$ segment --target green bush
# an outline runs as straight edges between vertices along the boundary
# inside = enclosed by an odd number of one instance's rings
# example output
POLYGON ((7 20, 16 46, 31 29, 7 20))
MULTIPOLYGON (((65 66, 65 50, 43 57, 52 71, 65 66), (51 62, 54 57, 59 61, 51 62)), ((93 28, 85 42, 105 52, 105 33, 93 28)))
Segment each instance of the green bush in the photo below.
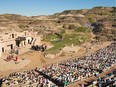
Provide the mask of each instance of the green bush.
POLYGON ((65 34, 66 32, 65 28, 64 30, 63 28, 61 31, 61 34, 65 34))
POLYGON ((78 28, 73 24, 70 24, 72 25, 68 25, 70 26, 68 27, 70 30, 78 28))
POLYGON ((95 22, 93 18, 91 17, 89 18, 88 19, 91 24, 95 22))
POLYGON ((85 32, 83 33, 87 32, 91 32, 90 31, 88 28, 84 27, 80 27, 74 30, 77 32, 85 32))

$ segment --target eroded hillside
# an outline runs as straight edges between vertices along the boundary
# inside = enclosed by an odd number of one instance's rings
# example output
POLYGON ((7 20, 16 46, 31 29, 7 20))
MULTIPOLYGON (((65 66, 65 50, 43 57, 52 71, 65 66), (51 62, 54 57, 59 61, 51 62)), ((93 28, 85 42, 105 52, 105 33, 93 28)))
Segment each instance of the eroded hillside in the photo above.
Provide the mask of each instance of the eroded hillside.
POLYGON ((116 7, 95 7, 91 9, 73 10, 67 10, 60 13, 57 13, 52 15, 44 16, 45 15, 39 16, 34 16, 30 17, 14 14, 6 14, 0 15, 0 31, 1 33, 5 31, 9 31, 13 30, 20 31, 31 29, 33 28, 34 30, 38 31, 39 34, 46 34, 44 33, 50 31, 48 30, 60 31, 64 29, 67 30, 71 30, 76 29, 80 27, 84 27, 93 28, 94 34, 96 35, 96 39, 113 40, 115 40, 116 30, 115 17, 116 7))

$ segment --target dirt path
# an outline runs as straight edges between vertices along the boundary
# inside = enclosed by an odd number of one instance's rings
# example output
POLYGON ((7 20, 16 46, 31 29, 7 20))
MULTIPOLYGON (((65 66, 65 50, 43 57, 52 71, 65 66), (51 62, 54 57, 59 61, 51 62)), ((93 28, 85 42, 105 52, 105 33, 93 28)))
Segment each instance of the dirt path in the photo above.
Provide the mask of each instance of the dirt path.
POLYGON ((0 77, 2 77, 8 75, 9 73, 23 71, 33 69, 38 66, 42 65, 46 62, 45 58, 42 57, 41 52, 33 51, 29 52, 28 52, 24 54, 20 55, 19 54, 19 58, 23 58, 26 59, 31 60, 31 63, 27 65, 21 69, 17 70, 13 70, 11 69, 7 71, 0 72, 0 77))

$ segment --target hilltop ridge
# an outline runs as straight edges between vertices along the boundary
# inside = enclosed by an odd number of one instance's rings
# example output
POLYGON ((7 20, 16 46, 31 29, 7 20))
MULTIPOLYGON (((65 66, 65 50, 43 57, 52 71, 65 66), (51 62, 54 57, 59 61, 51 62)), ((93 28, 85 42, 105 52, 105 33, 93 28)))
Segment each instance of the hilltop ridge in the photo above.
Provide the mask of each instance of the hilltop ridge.
POLYGON ((0 15, 0 32, 8 31, 9 30, 13 30, 20 31, 27 30, 32 28, 37 31, 40 32, 47 30, 54 30, 56 31, 62 29, 69 29, 69 27, 73 25, 73 29, 75 27, 83 27, 87 26, 88 23, 89 25, 95 27, 93 28, 94 34, 96 34, 99 39, 101 35, 102 36, 105 37, 106 40, 115 40, 116 30, 116 22, 115 24, 116 16, 115 18, 116 7, 106 7, 98 6, 100 7, 95 7, 91 9, 73 10, 66 10, 60 13, 56 13, 52 15, 44 16, 45 15, 37 16, 33 16, 29 17, 16 14, 4 14, 0 15), (107 36, 106 34, 107 32, 107 36))

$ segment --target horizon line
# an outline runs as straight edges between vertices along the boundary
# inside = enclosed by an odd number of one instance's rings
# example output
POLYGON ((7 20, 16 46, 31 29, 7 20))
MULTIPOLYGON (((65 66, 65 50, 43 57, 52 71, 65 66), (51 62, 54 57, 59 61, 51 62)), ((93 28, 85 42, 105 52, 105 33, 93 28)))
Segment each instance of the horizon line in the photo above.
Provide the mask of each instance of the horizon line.
POLYGON ((35 16, 48 16, 53 15, 57 13, 59 13, 70 10, 88 10, 98 7, 112 7, 110 8, 115 7, 116 7, 116 6, 94 6, 96 7, 87 8, 75 9, 65 9, 61 11, 54 12, 49 14, 42 14, 30 15, 25 14, 21 13, 12 13, 14 12, 8 13, 0 13, 0 15, 6 15, 4 14, 13 15, 18 15, 30 17, 35 16))

